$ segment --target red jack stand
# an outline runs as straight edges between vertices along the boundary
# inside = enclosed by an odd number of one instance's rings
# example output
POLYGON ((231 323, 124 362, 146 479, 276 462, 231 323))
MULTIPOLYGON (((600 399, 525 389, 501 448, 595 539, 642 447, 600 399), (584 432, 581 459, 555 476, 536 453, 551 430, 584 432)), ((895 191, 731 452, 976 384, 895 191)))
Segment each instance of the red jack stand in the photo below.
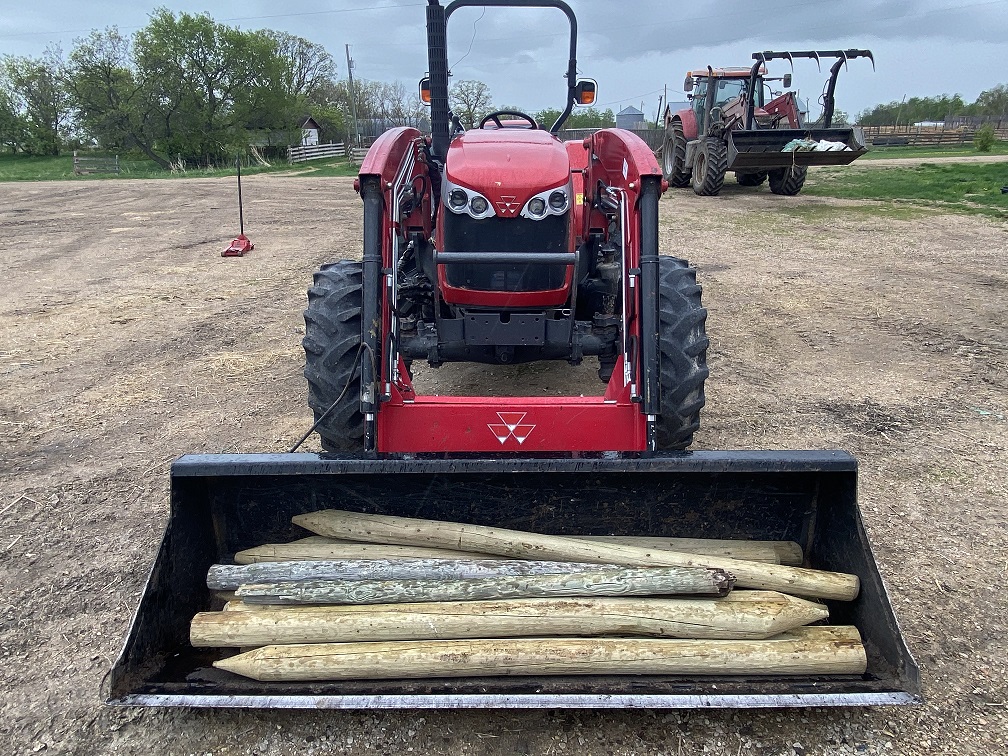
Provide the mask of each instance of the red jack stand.
POLYGON ((245 253, 254 249, 254 244, 244 235, 240 166, 240 158, 236 160, 239 207, 240 231, 239 236, 235 238, 227 248, 221 252, 221 257, 242 257, 245 253))

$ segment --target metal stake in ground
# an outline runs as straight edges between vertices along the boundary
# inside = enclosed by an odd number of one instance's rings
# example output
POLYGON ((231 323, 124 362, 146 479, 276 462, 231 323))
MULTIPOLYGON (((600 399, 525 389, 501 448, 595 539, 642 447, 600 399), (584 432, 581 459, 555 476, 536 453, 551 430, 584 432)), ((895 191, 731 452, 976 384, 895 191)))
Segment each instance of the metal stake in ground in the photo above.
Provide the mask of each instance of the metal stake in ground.
POLYGON ((254 246, 244 233, 241 184, 240 163, 240 158, 236 158, 236 162, 238 194, 240 232, 239 236, 232 241, 229 247, 222 251, 221 256, 226 257, 243 256, 245 252, 253 250, 254 246))

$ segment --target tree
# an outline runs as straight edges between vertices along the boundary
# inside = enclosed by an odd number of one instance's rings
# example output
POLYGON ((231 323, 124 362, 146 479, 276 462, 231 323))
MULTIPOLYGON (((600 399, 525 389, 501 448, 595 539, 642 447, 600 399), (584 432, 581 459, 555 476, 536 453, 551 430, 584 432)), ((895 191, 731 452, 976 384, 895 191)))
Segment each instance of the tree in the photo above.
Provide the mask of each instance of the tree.
POLYGON ((263 33, 274 42, 276 58, 280 65, 280 82, 286 94, 296 98, 300 97, 311 98, 318 90, 334 81, 336 77, 336 64, 324 46, 285 32, 268 30, 263 33))
POLYGON ((106 149, 127 148, 139 146, 150 155, 152 140, 144 133, 142 111, 134 107, 141 99, 132 60, 132 50, 129 40, 121 35, 114 26, 102 32, 94 31, 86 38, 76 40, 68 60, 66 79, 68 88, 72 94, 78 123, 85 133, 106 149))
POLYGON ((278 76, 275 41, 263 32, 244 32, 217 23, 208 15, 173 14, 163 7, 154 12, 148 25, 136 34, 134 44, 136 65, 146 90, 157 104, 161 121, 161 142, 167 153, 203 164, 213 163, 248 147, 246 125, 261 115, 276 92, 269 84, 278 76))
POLYGON ((12 152, 16 152, 24 144, 26 137, 26 125, 23 118, 17 110, 10 92, 10 88, 4 77, 0 75, 0 145, 9 147, 12 152))
MULTIPOLYGON (((615 116, 612 110, 599 111, 592 107, 587 108, 574 108, 561 128, 570 129, 610 128, 615 126, 615 116)), ((543 128, 551 128, 556 119, 561 115, 562 111, 555 108, 548 108, 533 114, 543 128)))
POLYGON ((65 87, 62 51, 57 47, 48 47, 41 58, 7 56, 3 62, 4 72, 9 85, 9 97, 12 110, 23 122, 25 133, 22 149, 32 154, 43 155, 58 155, 62 140, 63 132, 69 118, 71 100, 65 87))
POLYGON ((1008 114, 1008 87, 1004 84, 1000 84, 990 89, 981 92, 974 104, 975 114, 980 115, 996 116, 1008 114))
POLYGON ((491 94, 486 84, 477 80, 462 80, 453 85, 449 92, 449 101, 452 112, 460 121, 465 128, 473 128, 480 119, 493 110, 491 94))

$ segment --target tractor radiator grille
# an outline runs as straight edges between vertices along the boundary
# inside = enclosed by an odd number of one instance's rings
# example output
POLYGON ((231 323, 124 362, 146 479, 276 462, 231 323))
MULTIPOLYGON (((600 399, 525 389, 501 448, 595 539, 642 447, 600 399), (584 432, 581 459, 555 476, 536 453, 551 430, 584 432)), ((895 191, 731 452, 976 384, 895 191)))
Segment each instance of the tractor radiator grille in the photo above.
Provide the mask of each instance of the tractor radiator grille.
MULTIPOLYGON (((469 217, 447 213, 444 222, 444 234, 445 252, 525 253, 529 252, 568 253, 568 215, 547 217, 538 221, 521 218, 490 218, 475 220, 469 217)), ((445 265, 447 281, 451 287, 483 291, 530 292, 561 289, 564 285, 566 266, 553 264, 490 264, 454 263, 445 265)))

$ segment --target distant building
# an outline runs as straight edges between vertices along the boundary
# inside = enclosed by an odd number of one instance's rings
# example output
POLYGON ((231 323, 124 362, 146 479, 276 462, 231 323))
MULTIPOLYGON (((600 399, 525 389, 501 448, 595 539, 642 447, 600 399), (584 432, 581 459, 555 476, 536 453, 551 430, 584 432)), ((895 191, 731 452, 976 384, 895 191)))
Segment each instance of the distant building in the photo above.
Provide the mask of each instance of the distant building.
POLYGON ((618 112, 616 116, 616 124, 617 128, 626 129, 641 129, 645 128, 644 115, 641 111, 631 105, 618 112))
POLYGON ((319 144, 319 140, 320 126, 309 116, 300 126, 302 137, 301 146, 315 146, 319 144))

